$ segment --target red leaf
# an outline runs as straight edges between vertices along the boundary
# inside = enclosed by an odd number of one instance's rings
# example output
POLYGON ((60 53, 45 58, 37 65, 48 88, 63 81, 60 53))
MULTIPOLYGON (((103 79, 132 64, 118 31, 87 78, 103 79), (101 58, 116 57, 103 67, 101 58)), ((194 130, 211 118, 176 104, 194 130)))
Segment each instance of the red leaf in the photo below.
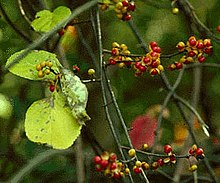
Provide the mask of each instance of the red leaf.
POLYGON ((155 131, 157 127, 157 119, 152 117, 151 116, 146 114, 146 115, 139 116, 135 118, 131 125, 131 130, 129 133, 129 135, 133 144, 134 148, 141 148, 143 144, 147 144, 146 143, 150 146, 152 146, 154 141, 155 133, 155 131))

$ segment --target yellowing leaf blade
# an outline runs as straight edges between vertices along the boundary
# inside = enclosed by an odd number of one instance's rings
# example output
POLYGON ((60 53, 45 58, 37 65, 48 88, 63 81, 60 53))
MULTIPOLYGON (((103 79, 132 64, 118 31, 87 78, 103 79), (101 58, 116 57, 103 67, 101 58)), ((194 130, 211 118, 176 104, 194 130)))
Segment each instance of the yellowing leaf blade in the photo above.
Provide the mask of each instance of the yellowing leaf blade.
MULTIPOLYGON (((10 67, 9 66, 9 71, 14 74, 27 79, 34 80, 42 80, 42 78, 39 78, 38 76, 38 72, 36 69, 36 65, 41 63, 43 61, 51 61, 53 64, 52 69, 56 72, 58 73, 59 72, 59 68, 61 65, 57 58, 55 54, 43 50, 37 51, 39 50, 36 50, 32 51, 27 55, 16 63, 10 67)), ((24 50, 20 51, 15 53, 7 60, 6 65, 7 66, 11 64, 15 58, 19 56, 24 50)), ((55 78, 55 76, 52 72, 51 74, 45 76, 43 79, 53 79, 55 78)))
POLYGON ((51 99, 45 99, 34 102, 29 108, 26 114, 25 125, 25 129, 28 139, 34 142, 45 144, 51 146, 56 149, 65 149, 71 146, 77 138, 79 136, 82 126, 77 123, 76 118, 72 114, 70 109, 65 103, 65 99, 62 95, 55 92, 51 99))

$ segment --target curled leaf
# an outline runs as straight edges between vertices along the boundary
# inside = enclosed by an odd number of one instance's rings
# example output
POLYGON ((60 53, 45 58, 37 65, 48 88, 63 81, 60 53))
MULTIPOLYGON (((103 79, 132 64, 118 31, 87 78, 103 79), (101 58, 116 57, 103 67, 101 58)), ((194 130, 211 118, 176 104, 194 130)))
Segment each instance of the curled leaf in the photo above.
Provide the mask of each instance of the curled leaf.
POLYGON ((63 68, 61 69, 62 75, 62 76, 60 80, 61 82, 61 87, 62 91, 66 98, 68 104, 71 109, 73 117, 74 115, 79 123, 80 124, 84 124, 85 121, 90 120, 90 117, 87 115, 86 110, 85 110, 88 98, 88 92, 86 87, 81 81, 79 77, 75 75, 69 70, 63 68))

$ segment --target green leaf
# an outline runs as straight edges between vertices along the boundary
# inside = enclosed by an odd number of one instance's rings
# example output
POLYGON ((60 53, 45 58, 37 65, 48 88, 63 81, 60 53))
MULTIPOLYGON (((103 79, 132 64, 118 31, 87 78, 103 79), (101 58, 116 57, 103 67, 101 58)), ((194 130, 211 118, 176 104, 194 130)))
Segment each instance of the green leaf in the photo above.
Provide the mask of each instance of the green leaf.
POLYGON ((61 88, 64 95, 65 95, 70 108, 71 108, 73 116, 75 116, 79 123, 80 124, 84 124, 85 121, 90 120, 90 117, 87 115, 86 110, 85 110, 88 98, 88 92, 86 87, 81 81, 79 77, 73 74, 74 73, 69 70, 64 68, 61 69, 62 75, 62 76, 60 80, 61 84, 61 88))
MULTIPOLYGON (((18 62, 13 65, 10 68, 9 66, 9 71, 14 74, 27 79, 34 80, 50 79, 54 79, 56 77, 55 76, 51 71, 51 74, 47 75, 43 78, 39 78, 38 76, 38 72, 36 69, 36 65, 41 63, 43 61, 51 61, 53 64, 52 69, 57 73, 59 73, 59 68, 61 65, 57 58, 55 54, 42 50, 39 51, 35 50, 33 51, 32 51, 18 62)), ((7 60, 6 65, 6 66, 13 62, 14 59, 21 54, 24 50, 17 52, 14 54, 7 60)))
POLYGON ((25 128, 26 134, 29 140, 33 141, 33 142, 46 144, 56 149, 65 149, 71 146, 77 138, 79 136, 82 125, 79 125, 75 116, 73 116, 70 108, 66 104, 65 97, 61 94, 54 92, 50 99, 43 99, 35 102, 31 105, 27 111, 25 121, 25 128))
POLYGON ((51 12, 48 10, 43 10, 37 13, 35 17, 36 18, 31 24, 35 31, 42 32, 47 32, 54 28, 57 24, 66 18, 68 18, 70 16, 71 12, 69 8, 62 6, 61 6, 57 8, 52 12, 51 12))

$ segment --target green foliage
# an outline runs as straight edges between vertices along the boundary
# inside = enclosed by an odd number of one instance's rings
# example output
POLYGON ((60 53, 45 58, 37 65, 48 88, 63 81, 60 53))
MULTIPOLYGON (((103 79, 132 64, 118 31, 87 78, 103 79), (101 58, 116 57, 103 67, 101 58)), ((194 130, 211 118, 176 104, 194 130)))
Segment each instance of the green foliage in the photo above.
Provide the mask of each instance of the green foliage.
POLYGON ((34 102, 29 108, 26 114, 25 123, 25 128, 26 134, 29 139, 34 142, 46 144, 56 149, 65 149, 71 146, 78 136, 80 132, 82 126, 77 123, 76 117, 72 115, 70 108, 66 106, 65 97, 60 93, 54 92, 50 99, 44 99, 34 102))
POLYGON ((31 24, 35 31, 40 32, 47 32, 54 28, 57 24, 66 18, 68 18, 68 17, 71 13, 70 9, 66 7, 62 6, 61 6, 57 8, 52 12, 51 12, 48 10, 43 10, 37 13, 35 17, 36 18, 31 24))
MULTIPOLYGON (((55 54, 43 50, 37 51, 39 50, 35 50, 30 52, 29 53, 29 54, 23 58, 18 62, 10 67, 9 66, 9 71, 14 74, 27 79, 34 80, 41 80, 43 79, 38 77, 38 73, 36 69, 36 65, 41 63, 43 61, 50 61, 54 64, 53 65, 52 69, 57 73, 59 72, 58 66, 59 68, 61 65, 57 58, 55 54)), ((13 63, 13 60, 21 54, 24 50, 20 51, 15 53, 7 60, 6 67, 12 63, 13 63)), ((54 74, 50 74, 44 77, 44 79, 53 79, 55 78, 54 74)))

